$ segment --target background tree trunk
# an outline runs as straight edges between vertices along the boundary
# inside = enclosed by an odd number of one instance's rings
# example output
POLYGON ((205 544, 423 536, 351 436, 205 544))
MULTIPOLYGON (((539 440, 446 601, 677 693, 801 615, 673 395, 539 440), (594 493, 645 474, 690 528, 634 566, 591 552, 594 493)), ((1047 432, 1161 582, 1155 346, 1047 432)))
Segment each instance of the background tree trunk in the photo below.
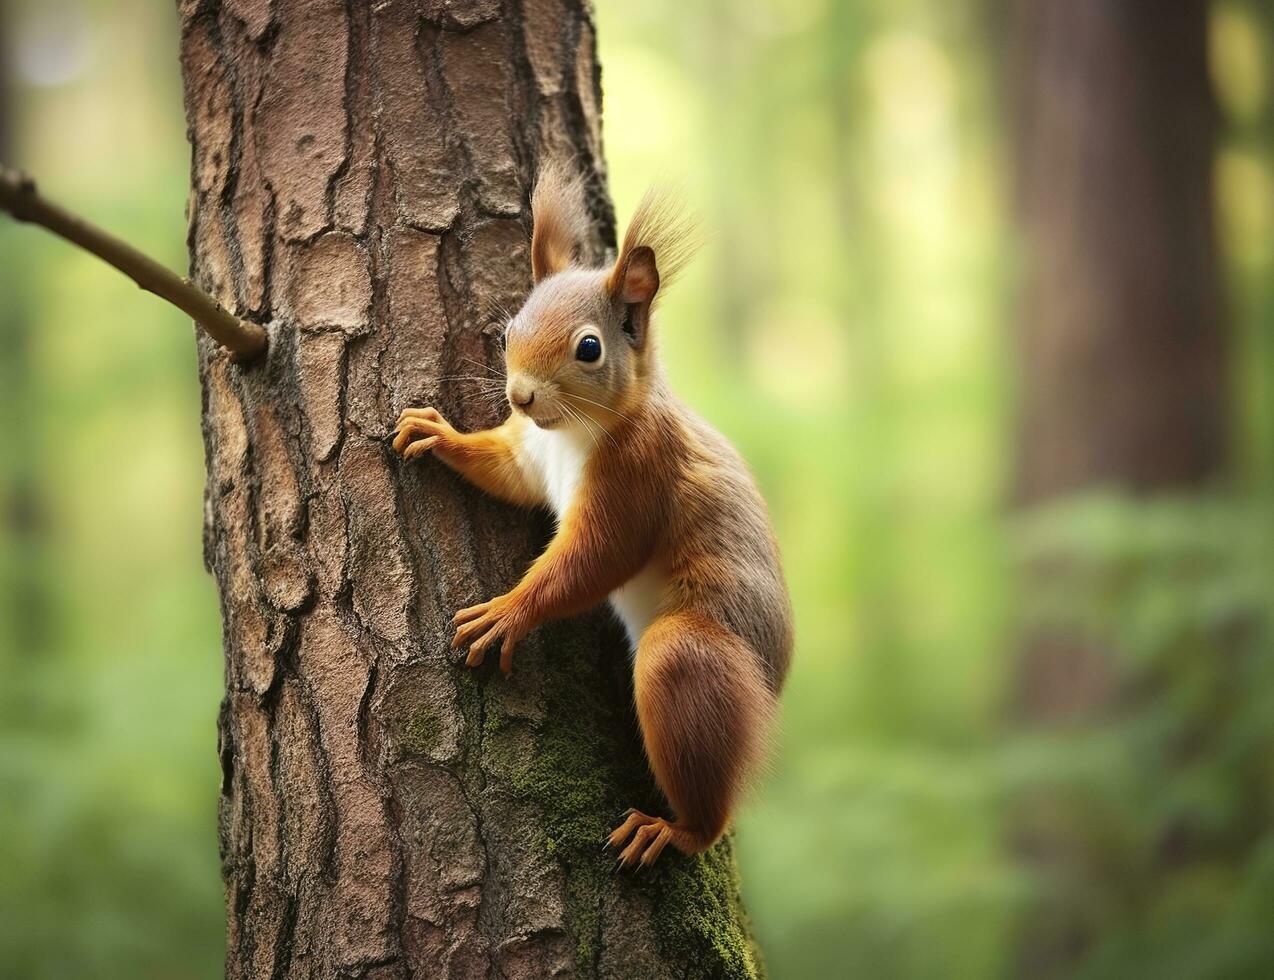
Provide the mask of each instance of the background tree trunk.
MULTIPOLYGON (((1107 3, 1097 0, 1017 0, 1014 39, 1019 223, 1025 238, 1025 290, 1018 324, 1020 404, 1018 493, 1021 504, 1034 504, 1072 491, 1102 486, 1135 491, 1166 491, 1200 486, 1219 477, 1226 455, 1226 383, 1211 181, 1217 122, 1207 69, 1207 3, 1203 0, 1167 5, 1149 2, 1107 3)), ((1110 680, 1101 654, 1055 638, 1032 644, 1022 692, 1026 715, 1043 718, 1082 714, 1105 699, 1110 680)))
POLYGON ((1098 483, 1150 490, 1198 484, 1215 476, 1224 457, 1226 417, 1222 334, 1211 186, 1217 120, 1207 70, 1207 3, 1203 0, 1166 4, 1143 0, 1016 0, 1016 115, 1019 185, 1018 211, 1026 247, 1025 298, 1020 320, 1021 358, 1019 490, 1027 503, 1098 483))
POLYGON ((453 610, 507 590, 546 539, 548 524, 485 499, 432 460, 403 466, 388 452, 387 435, 401 408, 434 403, 461 427, 493 425, 504 412, 458 375, 482 375, 499 362, 500 309, 515 309, 529 287, 527 194, 534 166, 548 155, 573 157, 587 174, 599 252, 614 242, 614 224, 604 182, 593 27, 583 0, 345 3, 340 0, 183 2, 182 59, 193 161, 189 236, 195 278, 227 306, 271 326, 269 359, 240 369, 200 336, 207 466, 205 557, 221 589, 228 689, 220 717, 221 822, 229 976, 504 977, 745 977, 758 973, 728 840, 694 861, 670 853, 648 877, 617 876, 599 846, 626 806, 659 807, 632 720, 628 657, 621 632, 604 613, 540 629, 521 646, 512 679, 458 668, 447 651, 453 610))
MULTIPOLYGON (((1018 178, 1018 219, 1025 245, 1024 296, 1018 320, 1020 407, 1017 485, 1019 503, 1032 506, 1070 492, 1100 487, 1142 493, 1196 489, 1220 477, 1226 457, 1227 395, 1219 275, 1213 223, 1212 169, 1217 123, 1207 67, 1207 3, 1203 0, 1166 4, 1140 0, 1014 0, 1012 89, 1018 178)), ((1018 967, 1021 975, 1035 978, 1068 975, 1093 940, 1093 910, 1075 895, 1107 895, 1084 877, 1101 877, 1091 835, 1061 790, 1026 800, 1014 829, 1016 847, 1043 879, 1079 881, 1075 894, 1052 894, 1027 918, 1018 967)), ((1025 638, 1015 707, 1027 725, 1065 725, 1114 715, 1121 697, 1111 652, 1076 628, 1033 630, 1025 638)), ((1025 568, 1024 590, 1048 588, 1056 568, 1025 568)))

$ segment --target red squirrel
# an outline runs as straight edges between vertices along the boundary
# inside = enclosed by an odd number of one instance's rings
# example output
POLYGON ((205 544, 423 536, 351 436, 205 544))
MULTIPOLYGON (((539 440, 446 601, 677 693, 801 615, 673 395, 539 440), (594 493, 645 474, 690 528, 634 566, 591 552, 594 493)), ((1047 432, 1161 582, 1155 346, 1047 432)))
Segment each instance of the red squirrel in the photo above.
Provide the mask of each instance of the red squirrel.
POLYGON ((650 866, 669 843, 688 855, 705 850, 723 833, 745 784, 762 760, 792 648, 792 610, 767 509, 744 463, 730 443, 673 396, 660 368, 652 313, 657 298, 691 253, 690 229, 670 199, 652 191, 639 205, 612 266, 584 269, 574 259, 588 229, 579 183, 557 168, 546 168, 533 190, 531 259, 535 288, 506 328, 506 392, 512 415, 496 429, 460 434, 433 408, 407 409, 398 420, 392 446, 406 461, 430 452, 485 492, 516 505, 550 507, 558 519, 556 536, 512 591, 456 613, 453 648, 468 647, 467 666, 475 667, 498 645, 501 670, 509 673, 515 643, 543 621, 580 614, 608 599, 632 642, 636 712, 652 773, 676 816, 672 821, 631 810, 608 840, 623 867, 650 866))

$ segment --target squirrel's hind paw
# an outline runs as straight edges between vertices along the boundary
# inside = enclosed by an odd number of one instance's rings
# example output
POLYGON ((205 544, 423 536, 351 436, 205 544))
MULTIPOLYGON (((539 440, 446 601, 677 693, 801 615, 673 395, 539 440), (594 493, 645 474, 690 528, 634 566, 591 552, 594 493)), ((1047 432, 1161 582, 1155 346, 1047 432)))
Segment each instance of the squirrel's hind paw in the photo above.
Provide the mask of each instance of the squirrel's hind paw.
POLYGON ((652 866, 664 849, 670 843, 679 850, 691 854, 704 850, 712 842, 703 840, 701 835, 681 827, 660 817, 652 817, 638 811, 629 809, 625 820, 608 838, 607 847, 618 848, 629 841, 620 854, 617 866, 626 869, 637 867, 646 868, 652 866))

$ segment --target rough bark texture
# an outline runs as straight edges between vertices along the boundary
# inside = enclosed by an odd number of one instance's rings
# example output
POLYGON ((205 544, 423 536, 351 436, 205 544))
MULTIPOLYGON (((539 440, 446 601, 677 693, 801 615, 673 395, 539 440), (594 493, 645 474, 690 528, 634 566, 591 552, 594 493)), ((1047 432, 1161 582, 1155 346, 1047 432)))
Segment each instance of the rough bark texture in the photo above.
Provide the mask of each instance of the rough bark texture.
POLYGON ((1025 303, 1020 325, 1022 367, 1019 489, 1028 502, 1104 482, 1140 490, 1204 482, 1218 472, 1225 449, 1224 370, 1211 183, 1216 116, 1207 69, 1207 3, 1203 0, 1161 3, 1150 0, 1016 0, 1016 114, 1020 185, 1019 214, 1027 252, 1025 303))
MULTIPOLYGON (((1018 502, 1029 506, 1079 490, 1105 487, 1140 493, 1189 491, 1221 476, 1226 454, 1225 342, 1214 231, 1211 181, 1216 119, 1207 70, 1207 2, 1158 3, 1148 0, 1013 0, 1015 131, 1019 184, 1018 216, 1025 247, 1025 290, 1020 318, 1018 502)), ((1062 789, 1045 788, 1020 800, 1010 825, 1018 855, 1049 886, 1024 923, 1016 971, 1026 978, 1070 977, 1095 938, 1093 897, 1101 873, 1099 833, 1086 824, 1083 808, 1062 789)), ((1025 636, 1015 707, 1027 726, 1057 726, 1117 718, 1123 697, 1111 652, 1074 629, 1054 625, 1025 636)), ((1023 570, 1024 590, 1047 590, 1058 568, 1046 562, 1023 570)))
POLYGON ((236 977, 747 977, 757 973, 729 840, 694 860, 670 853, 647 878, 616 876, 600 844, 627 805, 660 808, 634 729, 626 645, 606 613, 543 628, 521 645, 511 680, 457 666, 448 652, 452 611, 507 590, 544 541, 548 522, 486 500, 432 460, 402 466, 385 441, 401 408, 433 403, 464 427, 492 425, 503 412, 462 379, 499 363, 499 308, 515 308, 529 287, 529 176, 546 154, 574 157, 587 173, 600 253, 615 237, 601 159, 598 74, 590 15, 582 0, 385 0, 381 2, 226 0, 183 3, 182 58, 193 160, 189 235, 195 276, 227 307, 271 326, 268 359, 242 368, 200 338, 208 475, 204 551, 221 590, 228 686, 220 720, 221 828, 227 911, 227 974, 236 977))

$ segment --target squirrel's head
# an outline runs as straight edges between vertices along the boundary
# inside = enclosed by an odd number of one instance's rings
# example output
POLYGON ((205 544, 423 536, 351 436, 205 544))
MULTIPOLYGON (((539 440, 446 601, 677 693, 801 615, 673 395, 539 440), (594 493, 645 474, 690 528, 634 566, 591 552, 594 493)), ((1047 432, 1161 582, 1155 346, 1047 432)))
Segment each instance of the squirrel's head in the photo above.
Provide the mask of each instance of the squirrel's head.
POLYGON ((580 420, 581 415, 609 430, 645 397, 655 365, 651 315, 657 298, 693 252, 693 228, 670 197, 652 191, 646 195, 629 225, 614 265, 589 269, 576 264, 576 257, 589 232, 581 185, 555 166, 543 170, 532 197, 533 232, 531 250, 534 290, 506 328, 507 395, 511 406, 545 429, 580 420))

